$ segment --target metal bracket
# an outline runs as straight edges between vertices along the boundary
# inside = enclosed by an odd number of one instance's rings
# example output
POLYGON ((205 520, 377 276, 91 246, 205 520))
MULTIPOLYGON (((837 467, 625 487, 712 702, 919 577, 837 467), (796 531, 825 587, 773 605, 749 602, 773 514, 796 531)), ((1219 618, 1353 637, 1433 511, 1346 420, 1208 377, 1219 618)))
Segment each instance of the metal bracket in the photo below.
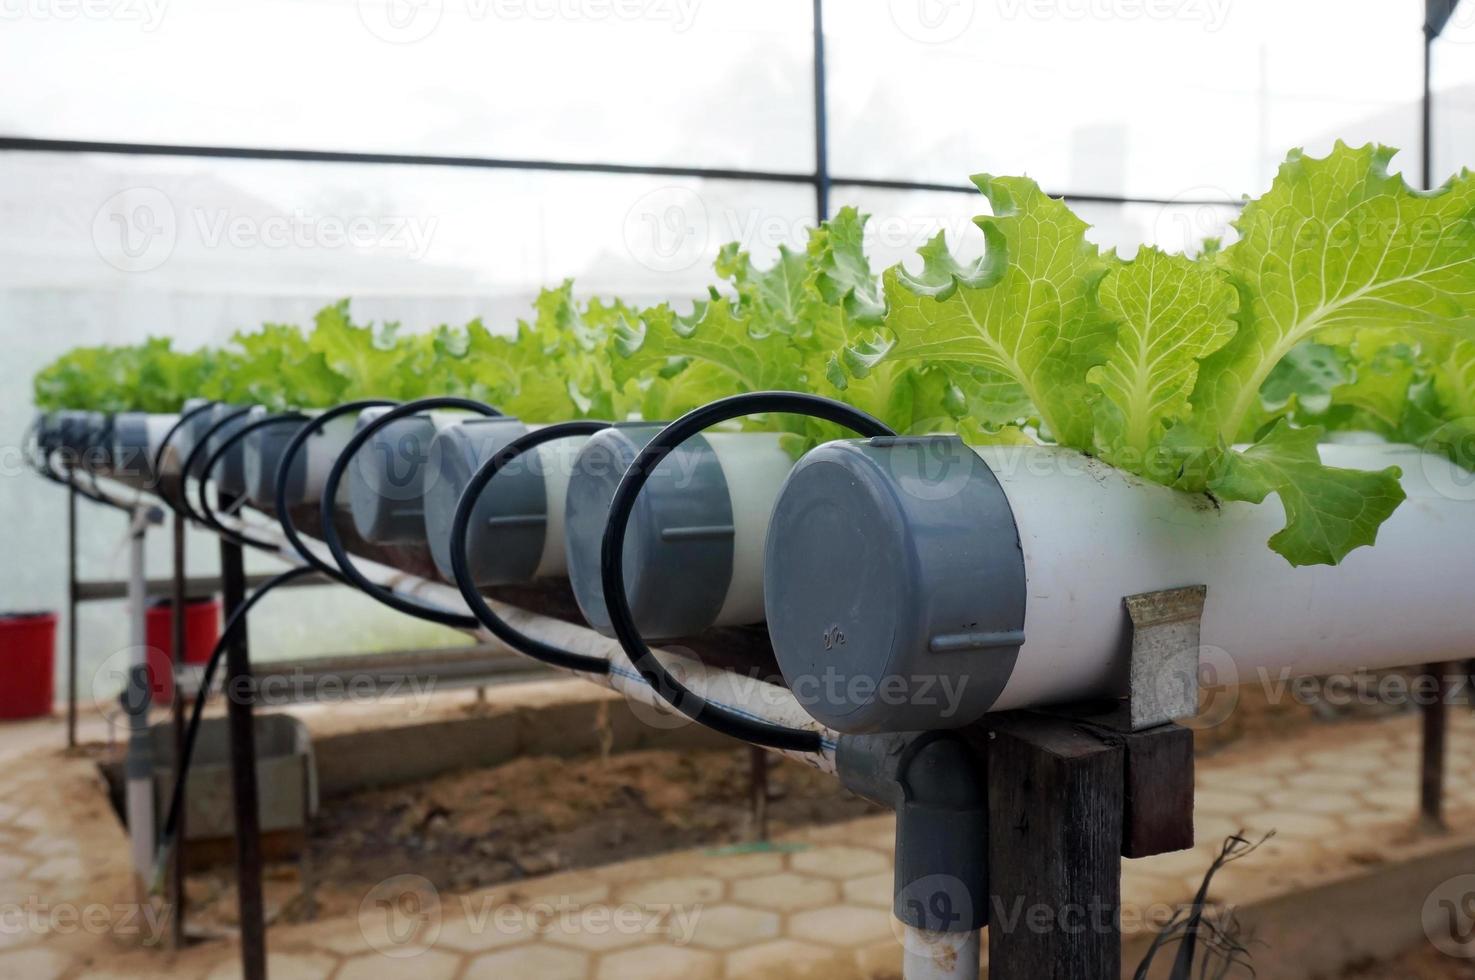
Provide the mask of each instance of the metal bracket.
POLYGON ((1201 619, 1207 592, 1205 584, 1126 596, 1123 601, 1128 619, 1128 683, 1126 703, 1126 724, 1131 731, 1137 731, 1195 715, 1198 709, 1201 619))

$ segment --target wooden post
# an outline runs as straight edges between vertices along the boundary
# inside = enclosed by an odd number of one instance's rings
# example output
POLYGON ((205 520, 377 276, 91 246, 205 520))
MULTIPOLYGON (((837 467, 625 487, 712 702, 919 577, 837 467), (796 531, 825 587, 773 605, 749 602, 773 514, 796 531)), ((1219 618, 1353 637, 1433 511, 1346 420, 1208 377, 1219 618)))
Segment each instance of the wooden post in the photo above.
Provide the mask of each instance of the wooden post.
POLYGON ((988 760, 990 899, 989 974, 1004 980, 1105 980, 1121 976, 1120 861, 1122 855, 1125 793, 1125 750, 1101 738, 1077 721, 1045 715, 1009 714, 992 721, 988 760))

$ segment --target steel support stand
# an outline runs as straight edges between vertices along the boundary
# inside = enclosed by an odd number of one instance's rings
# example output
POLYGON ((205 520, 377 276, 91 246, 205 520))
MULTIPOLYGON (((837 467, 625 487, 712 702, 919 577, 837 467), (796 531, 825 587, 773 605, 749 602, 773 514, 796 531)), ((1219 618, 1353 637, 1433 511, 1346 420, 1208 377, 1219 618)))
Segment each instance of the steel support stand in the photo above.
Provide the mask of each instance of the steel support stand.
POLYGON ((1445 830, 1443 810, 1448 713, 1447 708, 1451 687, 1449 673, 1458 667, 1455 663, 1429 664, 1426 669, 1431 697, 1421 708, 1422 736, 1420 778, 1420 820, 1426 829, 1433 831, 1445 830))
MULTIPOLYGON (((236 845, 242 972, 243 980, 266 980, 265 935, 261 848, 253 712, 255 690, 250 667, 247 623, 239 623, 226 650, 225 691, 227 702, 236 845)), ((220 543, 224 611, 227 623, 245 601, 245 580, 242 547, 223 538, 220 543)), ((224 512, 234 505, 235 500, 222 493, 219 506, 224 512)))
POLYGON ((67 540, 68 558, 67 564, 68 576, 67 609, 68 674, 67 685, 67 745, 69 749, 77 747, 77 683, 78 661, 78 624, 77 619, 78 603, 77 540, 77 503, 78 493, 74 483, 68 480, 67 540))
MULTIPOLYGON (((178 781, 184 752, 186 707, 183 683, 184 675, 179 668, 184 663, 186 610, 186 525, 184 516, 176 511, 173 522, 171 603, 171 667, 173 678, 172 718, 174 739, 174 779, 178 781)), ((176 845, 173 851, 169 873, 168 899, 171 912, 170 928, 171 944, 174 949, 182 949, 185 944, 185 853, 187 846, 186 815, 188 807, 184 806, 176 817, 176 845)))

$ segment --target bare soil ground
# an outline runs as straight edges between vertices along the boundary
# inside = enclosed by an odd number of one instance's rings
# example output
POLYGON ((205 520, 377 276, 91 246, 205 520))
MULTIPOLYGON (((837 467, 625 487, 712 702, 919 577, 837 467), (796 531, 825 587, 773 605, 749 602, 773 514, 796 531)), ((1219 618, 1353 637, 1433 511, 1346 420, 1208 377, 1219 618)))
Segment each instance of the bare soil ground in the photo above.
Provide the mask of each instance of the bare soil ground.
MULTIPOLYGON (((494 768, 463 771, 422 782, 326 800, 311 833, 309 857, 318 917, 353 913, 369 888, 388 877, 409 872, 426 877, 440 890, 461 892, 559 871, 591 867, 688 848, 729 845, 753 840, 748 750, 647 751, 574 758, 536 757, 519 759, 494 768)), ((773 836, 795 827, 848 820, 881 811, 840 787, 835 779, 796 762, 769 756, 768 829, 773 836)), ((235 918, 233 872, 227 867, 190 875, 191 922, 230 925, 235 918)), ((296 863, 270 865, 266 882, 269 910, 281 921, 309 918, 296 863)))

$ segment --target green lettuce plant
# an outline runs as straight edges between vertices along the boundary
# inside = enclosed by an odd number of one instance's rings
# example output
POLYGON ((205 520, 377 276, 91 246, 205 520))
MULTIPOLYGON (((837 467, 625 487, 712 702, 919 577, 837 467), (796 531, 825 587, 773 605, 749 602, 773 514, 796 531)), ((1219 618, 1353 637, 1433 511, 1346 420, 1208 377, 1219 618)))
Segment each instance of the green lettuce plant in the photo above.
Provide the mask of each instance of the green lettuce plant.
MULTIPOLYGON (((1145 246, 1127 260, 1090 242, 1086 223, 1026 177, 974 177, 991 213, 976 218, 986 246, 978 261, 960 260, 940 234, 921 249, 916 262, 873 271, 863 248, 866 217, 849 207, 811 232, 804 250, 786 248, 765 268, 734 243, 719 250, 709 293, 685 308, 576 297, 571 281, 543 291, 512 333, 493 332, 479 321, 420 332, 353 323, 346 299, 319 312, 310 331, 274 324, 235 335, 219 349, 175 352, 167 341, 70 351, 35 377, 35 396, 42 408, 171 411, 192 395, 280 407, 324 407, 359 397, 470 396, 534 423, 576 418, 669 419, 718 397, 766 388, 810 391, 847 401, 905 433, 956 432, 971 442, 1045 442, 1077 449, 1146 480, 1187 492, 1258 503, 1278 496, 1287 521, 1269 545, 1293 564, 1334 564, 1354 548, 1369 544, 1403 497, 1397 468, 1367 472, 1325 466, 1317 446, 1331 430, 1360 430, 1415 444, 1475 470, 1475 178, 1465 170, 1434 192, 1417 192, 1387 171, 1392 149, 1337 145, 1325 159, 1291 153, 1266 194, 1245 202, 1232 244, 1211 241, 1193 257, 1145 246)), ((827 422, 776 416, 745 420, 745 428, 780 431, 793 452, 845 433, 827 422)))

